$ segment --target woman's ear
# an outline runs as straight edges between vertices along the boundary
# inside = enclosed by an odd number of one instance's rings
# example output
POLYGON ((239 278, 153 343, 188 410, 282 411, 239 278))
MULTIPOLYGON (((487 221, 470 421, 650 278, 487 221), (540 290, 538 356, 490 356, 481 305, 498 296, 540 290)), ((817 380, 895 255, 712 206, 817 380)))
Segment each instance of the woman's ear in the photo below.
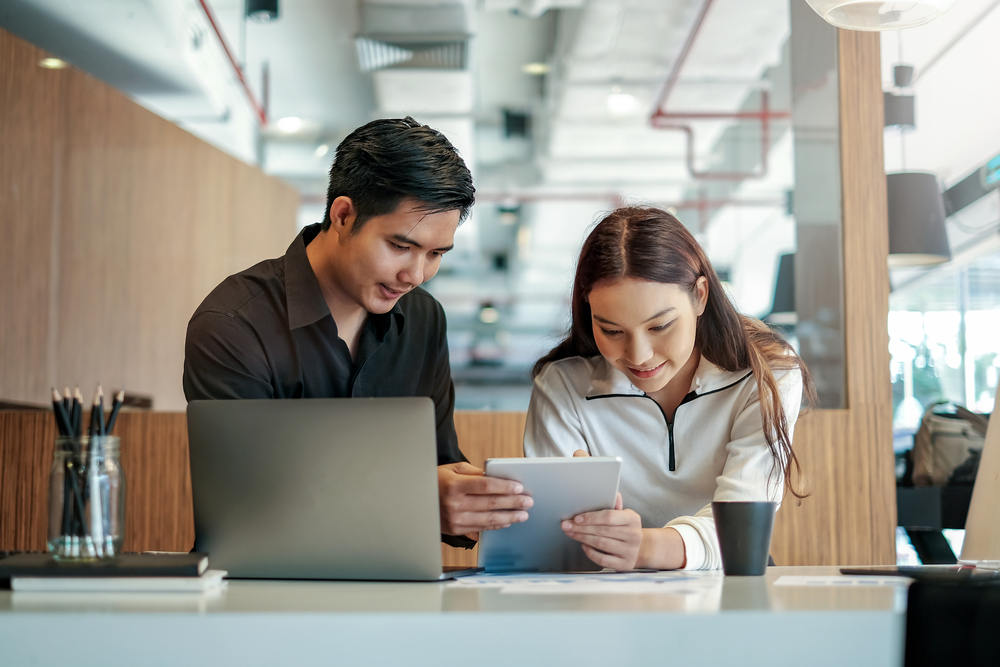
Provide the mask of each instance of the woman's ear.
POLYGON ((709 291, 709 286, 707 278, 702 276, 697 279, 695 286, 695 295, 696 299, 695 306, 695 314, 700 317, 704 312, 706 308, 709 291))

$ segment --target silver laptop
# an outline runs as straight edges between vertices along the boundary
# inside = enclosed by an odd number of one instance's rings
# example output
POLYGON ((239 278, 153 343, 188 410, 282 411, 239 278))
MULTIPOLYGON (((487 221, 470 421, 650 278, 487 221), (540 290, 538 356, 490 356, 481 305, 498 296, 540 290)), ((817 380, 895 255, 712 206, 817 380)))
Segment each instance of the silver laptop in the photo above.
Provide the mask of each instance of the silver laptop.
MULTIPOLYGON (((959 563, 990 569, 1000 569, 1000 514, 997 510, 1000 505, 1000 417, 995 406, 993 415, 990 419, 978 469, 965 525, 965 534, 959 563)), ((1000 398, 1000 386, 998 388, 995 400, 1000 398)))
POLYGON ((388 398, 192 401, 187 410, 197 551, 208 552, 212 568, 225 570, 234 578, 399 580, 436 580, 447 577, 442 574, 434 411, 431 399, 424 397, 388 398))

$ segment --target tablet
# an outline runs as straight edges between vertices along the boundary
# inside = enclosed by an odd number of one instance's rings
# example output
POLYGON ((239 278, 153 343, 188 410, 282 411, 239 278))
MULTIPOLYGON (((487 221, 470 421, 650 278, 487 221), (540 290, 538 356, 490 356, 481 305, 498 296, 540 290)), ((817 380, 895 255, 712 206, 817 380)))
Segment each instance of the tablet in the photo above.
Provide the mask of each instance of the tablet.
POLYGON ((488 459, 485 464, 485 475, 519 481, 535 503, 528 510, 529 520, 501 529, 482 532, 479 547, 478 565, 488 572, 548 572, 593 571, 603 569, 586 557, 580 543, 568 537, 560 527, 560 522, 585 512, 614 508, 620 475, 621 459, 617 457, 555 457, 551 458, 508 458, 488 459))

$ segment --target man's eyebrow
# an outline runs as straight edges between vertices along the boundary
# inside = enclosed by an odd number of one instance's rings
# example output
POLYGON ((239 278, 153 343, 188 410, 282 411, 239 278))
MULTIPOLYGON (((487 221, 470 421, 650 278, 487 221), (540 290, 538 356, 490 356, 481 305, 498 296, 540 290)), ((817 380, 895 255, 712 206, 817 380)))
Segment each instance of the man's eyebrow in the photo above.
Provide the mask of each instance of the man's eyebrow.
MULTIPOLYGON (((419 249, 423 249, 423 245, 408 237, 402 234, 392 234, 391 238, 395 241, 401 244, 411 245, 419 249)), ((453 249, 454 245, 435 249, 436 252, 444 253, 453 249)))
MULTIPOLYGON (((655 314, 644 322, 643 324, 647 323, 665 315, 677 309, 674 307, 669 307, 655 314)), ((602 323, 617 326, 617 324, 598 315, 592 314, 592 318, 602 323)))

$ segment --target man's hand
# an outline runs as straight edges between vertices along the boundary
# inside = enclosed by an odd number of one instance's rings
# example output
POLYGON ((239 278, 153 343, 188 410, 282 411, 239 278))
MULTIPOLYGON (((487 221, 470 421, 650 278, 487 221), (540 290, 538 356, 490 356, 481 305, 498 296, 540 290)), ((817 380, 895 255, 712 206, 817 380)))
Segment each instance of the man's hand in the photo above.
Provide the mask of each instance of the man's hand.
POLYGON ((438 466, 439 497, 442 534, 465 535, 477 540, 479 531, 501 528, 528 520, 528 513, 524 510, 531 507, 534 501, 528 496, 523 494, 523 485, 514 481, 484 476, 483 470, 465 462, 438 466))

